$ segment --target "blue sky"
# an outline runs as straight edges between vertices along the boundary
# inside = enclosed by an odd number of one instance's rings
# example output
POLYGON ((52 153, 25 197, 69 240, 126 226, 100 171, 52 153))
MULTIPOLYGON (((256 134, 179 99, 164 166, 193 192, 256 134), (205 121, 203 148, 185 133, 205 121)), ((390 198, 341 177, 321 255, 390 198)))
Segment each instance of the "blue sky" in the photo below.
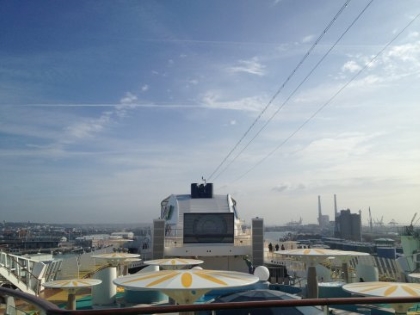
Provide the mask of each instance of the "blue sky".
POLYGON ((2 220, 65 223, 101 223, 150 222, 160 214, 160 201, 172 193, 188 193, 191 182, 200 182, 202 176, 214 184, 216 194, 232 194, 237 201, 239 213, 248 224, 254 216, 264 217, 266 224, 282 224, 302 217, 304 223, 317 223, 317 195, 321 196, 323 212, 333 218, 333 195, 337 194, 338 208, 361 211, 366 225, 370 206, 374 220, 407 224, 420 207, 420 159, 420 17, 420 1, 353 0, 338 14, 346 1, 327 0, 233 1, 47 1, 0 1, 0 208, 2 220))

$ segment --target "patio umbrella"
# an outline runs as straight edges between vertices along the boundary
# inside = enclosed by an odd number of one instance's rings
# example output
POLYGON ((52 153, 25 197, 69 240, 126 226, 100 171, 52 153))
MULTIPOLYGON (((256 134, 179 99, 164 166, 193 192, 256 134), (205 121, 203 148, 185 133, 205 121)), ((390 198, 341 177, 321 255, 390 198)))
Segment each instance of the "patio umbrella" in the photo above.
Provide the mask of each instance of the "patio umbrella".
MULTIPOLYGON (((215 311, 217 315, 247 315, 251 314, 276 315, 315 315, 324 313, 321 309, 314 306, 304 306, 300 307, 285 307, 253 308, 241 309, 219 310, 215 311)), ((283 300, 298 299, 300 297, 280 291, 264 289, 259 289, 257 290, 249 290, 221 296, 215 299, 214 303, 226 303, 233 302, 254 301, 283 300)))
POLYGON ((162 267, 166 269, 180 269, 186 266, 202 264, 204 262, 201 260, 192 259, 184 258, 165 258, 163 259, 159 259, 146 261, 143 263, 150 265, 157 265, 162 267))
POLYGON ((420 273, 412 273, 408 274, 408 276, 416 279, 420 279, 420 273))
POLYGON ((76 310, 76 293, 77 289, 95 286, 96 285, 101 284, 102 280, 92 279, 72 279, 68 280, 57 280, 48 282, 41 284, 46 288, 57 288, 62 289, 68 291, 67 309, 72 310, 76 310))
MULTIPOLYGON (((375 281, 371 282, 363 282, 347 284, 343 286, 343 289, 349 292, 365 296, 393 297, 415 297, 420 296, 420 283, 387 282, 375 281)), ((406 311, 415 303, 398 303, 391 305, 397 313, 404 314, 408 312, 406 311)))
POLYGON ((92 255, 91 257, 94 258, 103 259, 114 266, 120 265, 123 262, 128 259, 131 259, 140 257, 140 255, 139 254, 135 254, 123 253, 115 252, 117 253, 108 253, 92 255))
POLYGON ((203 295, 209 291, 220 288, 229 288, 240 287, 252 284, 258 282, 259 278, 253 275, 245 273, 230 271, 208 270, 191 269, 187 270, 166 270, 146 272, 118 278, 113 281, 115 285, 131 290, 157 290, 162 292, 167 295, 179 304, 192 304, 203 295))
POLYGON ((362 252, 350 251, 334 250, 330 249, 316 248, 311 249, 305 248, 307 249, 300 249, 286 250, 276 251, 275 254, 298 257, 300 259, 305 262, 308 268, 307 277, 307 285, 308 289, 307 296, 310 298, 318 298, 318 285, 315 265, 331 257, 339 257, 345 262, 351 257, 357 256, 370 255, 362 252))
MULTIPOLYGON (((117 253, 108 253, 92 255, 92 258, 102 259, 107 261, 111 266, 120 269, 120 267, 125 265, 129 260, 138 259, 139 259, 140 255, 139 254, 135 254, 125 253, 115 252, 117 253)), ((119 276, 122 272, 124 274, 128 272, 128 266, 126 265, 127 268, 121 272, 121 270, 118 270, 118 274, 119 276)))

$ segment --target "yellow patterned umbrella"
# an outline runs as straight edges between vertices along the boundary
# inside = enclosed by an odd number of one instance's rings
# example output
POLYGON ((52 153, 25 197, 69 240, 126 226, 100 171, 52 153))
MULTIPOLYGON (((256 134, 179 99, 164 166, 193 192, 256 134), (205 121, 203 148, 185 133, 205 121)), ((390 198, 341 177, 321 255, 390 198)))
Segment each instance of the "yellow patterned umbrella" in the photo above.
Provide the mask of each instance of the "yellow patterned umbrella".
POLYGON ((207 292, 213 289, 220 288, 230 288, 246 286, 258 282, 259 278, 253 275, 245 273, 230 271, 208 270, 191 269, 187 270, 165 270, 140 273, 128 276, 118 278, 113 281, 115 285, 123 287, 130 290, 159 290, 174 300, 179 304, 191 304, 207 292))
POLYGON ((56 288, 63 289, 68 291, 68 296, 67 309, 74 310, 76 305, 75 300, 76 302, 75 296, 76 290, 82 288, 91 287, 102 283, 102 281, 97 279, 70 279, 68 280, 59 280, 47 282, 42 284, 45 288, 56 288))
POLYGON ((407 275, 411 277, 413 278, 420 279, 420 273, 411 273, 407 275))
POLYGON ((308 273, 307 277, 308 287, 308 291, 307 296, 310 298, 318 298, 318 286, 315 266, 322 261, 332 257, 341 259, 345 265, 343 269, 346 275, 346 278, 348 278, 347 273, 347 262, 350 257, 369 255, 368 253, 352 251, 334 250, 330 249, 316 248, 307 248, 303 249, 297 249, 276 251, 275 254, 298 257, 306 263, 308 267, 308 273))
POLYGON ((347 257, 356 256, 369 255, 368 253, 352 251, 335 250, 331 249, 315 248, 307 248, 303 249, 299 249, 285 250, 277 251, 274 253, 278 254, 290 256, 297 256, 309 262, 318 262, 326 259, 330 257, 347 257))
POLYGON ((115 252, 117 253, 109 253, 92 255, 91 257, 94 258, 105 259, 109 263, 110 263, 114 266, 116 266, 120 264, 126 260, 140 257, 140 255, 138 254, 134 254, 115 252))
POLYGON ((161 259, 145 261, 144 263, 150 265, 156 265, 164 267, 164 268, 179 269, 185 266, 196 265, 201 264, 204 262, 201 260, 192 259, 176 258, 164 258, 166 259, 161 259))
MULTIPOLYGON (((343 289, 349 292, 365 296, 395 297, 415 297, 420 296, 420 283, 389 282, 385 282, 375 281, 373 282, 362 282, 347 284, 343 286, 343 289)), ((414 303, 399 303, 397 304, 393 304, 392 306, 397 313, 406 313, 407 311, 414 303)))

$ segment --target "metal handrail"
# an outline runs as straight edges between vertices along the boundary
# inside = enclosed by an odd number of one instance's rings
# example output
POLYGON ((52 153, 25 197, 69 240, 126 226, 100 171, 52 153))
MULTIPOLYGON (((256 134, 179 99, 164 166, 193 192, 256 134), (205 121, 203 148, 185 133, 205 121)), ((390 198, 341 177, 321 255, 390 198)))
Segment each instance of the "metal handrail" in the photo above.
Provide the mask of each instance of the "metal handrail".
MULTIPOLYGON (((18 265, 23 269, 27 269, 26 270, 32 277, 36 279, 36 277, 33 273, 28 270, 27 266, 25 266, 19 262, 18 257, 14 255, 4 252, 2 252, 8 256, 18 265)), ((7 269, 17 277, 20 275, 15 274, 11 268, 5 267, 7 269)))
MULTIPOLYGON (((58 306, 46 300, 44 300, 34 295, 33 295, 16 290, 11 289, 3 287, 0 287, 0 296, 6 297, 7 296, 11 296, 15 298, 18 298, 27 302, 34 306, 43 311, 45 311, 41 313, 48 314, 56 314, 53 312, 57 310, 59 311, 60 310, 58 306)), ((60 313, 55 313, 58 314, 60 313)))
MULTIPOLYGON (((41 280, 36 277, 29 269, 29 263, 28 261, 28 266, 26 266, 20 263, 19 258, 14 255, 10 255, 12 254, 5 253, 6 256, 9 256, 12 261, 23 270, 28 273, 30 279, 34 279, 36 282, 36 288, 35 292, 39 292, 39 288, 41 280)), ((7 267, 5 266, 6 269, 17 278, 20 283, 22 276, 20 275, 16 272, 11 269, 13 268, 7 267)), ((26 287, 31 289, 29 283, 25 281, 21 281, 26 285, 26 287)))
POLYGON ((351 305, 384 304, 410 303, 411 304, 420 303, 420 297, 358 297, 336 298, 319 298, 288 300, 277 300, 238 302, 222 303, 195 304, 191 305, 171 305, 159 306, 137 307, 118 308, 83 310, 76 310, 72 311, 58 308, 56 305, 32 295, 18 291, 0 287, 0 296, 12 296, 26 301, 30 303, 41 310, 41 313, 48 315, 108 315, 115 314, 128 315, 141 314, 162 313, 183 312, 206 311, 226 309, 258 308, 277 307, 323 306, 351 305))

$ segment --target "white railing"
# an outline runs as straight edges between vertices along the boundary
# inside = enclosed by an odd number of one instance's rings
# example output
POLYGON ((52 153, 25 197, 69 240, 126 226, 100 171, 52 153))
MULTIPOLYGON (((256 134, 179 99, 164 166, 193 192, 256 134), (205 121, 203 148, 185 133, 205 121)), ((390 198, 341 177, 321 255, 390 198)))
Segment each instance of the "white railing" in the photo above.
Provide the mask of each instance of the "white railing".
POLYGON ((39 292, 41 280, 43 276, 46 269, 46 265, 44 263, 27 258, 3 252, 0 252, 0 274, 4 279, 18 288, 24 292, 32 294, 36 294, 39 292))

